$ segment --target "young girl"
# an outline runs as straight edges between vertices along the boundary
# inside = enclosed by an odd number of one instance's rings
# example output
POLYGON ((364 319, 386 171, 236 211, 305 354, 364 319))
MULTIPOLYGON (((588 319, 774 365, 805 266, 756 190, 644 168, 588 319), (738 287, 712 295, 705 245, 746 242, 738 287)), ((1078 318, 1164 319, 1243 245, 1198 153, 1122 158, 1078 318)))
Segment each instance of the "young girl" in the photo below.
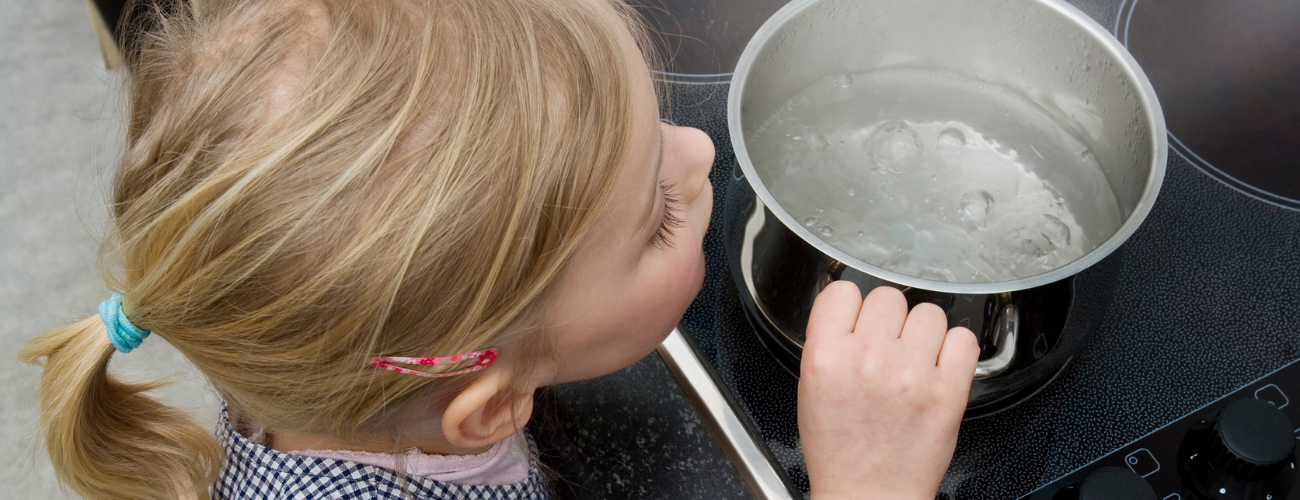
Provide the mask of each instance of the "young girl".
MULTIPOLYGON (((299 2, 204 2, 187 14, 157 20, 132 48, 127 145, 112 188, 112 243, 103 254, 113 294, 94 316, 36 338, 19 356, 42 364, 42 421, 46 446, 60 480, 87 499, 238 498, 549 498, 524 427, 535 387, 609 374, 647 355, 669 333, 700 287, 704 269, 701 245, 710 216, 712 143, 701 131, 660 123, 640 25, 627 7, 604 0, 306 0, 299 2), (106 373, 112 353, 132 351, 151 332, 177 347, 209 380, 226 404, 215 436, 145 393, 155 385, 126 385, 106 373)), ((810 320, 799 403, 800 426, 814 498, 932 498, 952 452, 978 352, 973 335, 962 328, 946 333, 943 313, 931 305, 908 311, 899 292, 874 290, 864 302, 853 284, 834 283, 819 297, 810 320)))

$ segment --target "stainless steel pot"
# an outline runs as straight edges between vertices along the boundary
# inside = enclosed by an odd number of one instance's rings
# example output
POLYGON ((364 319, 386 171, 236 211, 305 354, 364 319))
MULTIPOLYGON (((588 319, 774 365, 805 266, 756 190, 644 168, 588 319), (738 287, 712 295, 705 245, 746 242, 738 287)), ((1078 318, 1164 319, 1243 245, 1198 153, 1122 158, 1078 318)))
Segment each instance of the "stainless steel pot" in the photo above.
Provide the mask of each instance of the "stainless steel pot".
MULTIPOLYGON (((758 199, 743 232, 740 267, 745 283, 763 315, 792 343, 800 347, 813 297, 832 279, 851 279, 867 289, 875 284, 891 285, 912 292, 909 297, 934 293, 939 303, 980 303, 968 311, 949 305, 950 322, 970 325, 981 337, 986 351, 979 370, 979 378, 995 377, 1013 364, 1020 317, 1013 292, 1065 281, 1108 256, 1130 237, 1149 213, 1162 183, 1167 157, 1166 131, 1162 112, 1150 83, 1130 54, 1103 28, 1079 10, 1059 0, 796 0, 778 11, 756 33, 741 56, 731 84, 728 105, 730 134, 738 163, 758 199), (1018 92, 1052 116, 1093 152, 1119 205, 1123 222, 1115 233, 1080 259, 1040 275, 1009 281, 986 283, 951 283, 904 275, 869 264, 826 244, 782 208, 765 186, 782 166, 751 156, 745 142, 761 122, 796 93, 829 74, 864 72, 897 67, 926 68, 960 73, 1018 92)), ((1070 172, 1046 173, 1049 183, 1068 183, 1070 172)))

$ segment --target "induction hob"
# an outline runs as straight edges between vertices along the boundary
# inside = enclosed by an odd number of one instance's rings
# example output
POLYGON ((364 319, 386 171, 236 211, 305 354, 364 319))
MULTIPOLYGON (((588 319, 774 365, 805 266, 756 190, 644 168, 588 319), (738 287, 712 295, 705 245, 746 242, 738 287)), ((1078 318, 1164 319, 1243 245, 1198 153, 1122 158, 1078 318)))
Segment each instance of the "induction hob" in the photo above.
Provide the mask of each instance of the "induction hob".
MULTIPOLYGON (((1126 45, 1150 78, 1166 115, 1172 149, 1162 190, 1148 219, 1121 249, 1097 265, 1118 277, 1100 289, 1077 294, 1087 313, 1070 315, 1065 328, 1086 329, 1091 338, 1059 375, 1034 396, 1002 412, 963 422, 954 457, 938 496, 952 500, 1078 497, 1073 486, 1103 467, 1118 468, 1148 483, 1161 500, 1197 499, 1185 483, 1183 437, 1195 425, 1211 425, 1228 402, 1261 398, 1280 410, 1293 427, 1300 422, 1300 280, 1300 83, 1300 3, 1257 0, 1072 0, 1072 4, 1108 28, 1126 45)), ((743 215, 753 199, 731 149, 725 113, 730 72, 753 31, 785 2, 762 0, 646 0, 645 14, 657 28, 673 64, 658 76, 666 84, 665 117, 678 124, 702 128, 713 138, 718 153, 711 177, 716 193, 713 219, 705 243, 707 273, 704 288, 661 351, 758 497, 805 497, 808 487, 795 416, 796 377, 776 363, 744 313, 727 244, 728 219, 743 215)), ((1242 498, 1227 488, 1215 498, 1242 498)))

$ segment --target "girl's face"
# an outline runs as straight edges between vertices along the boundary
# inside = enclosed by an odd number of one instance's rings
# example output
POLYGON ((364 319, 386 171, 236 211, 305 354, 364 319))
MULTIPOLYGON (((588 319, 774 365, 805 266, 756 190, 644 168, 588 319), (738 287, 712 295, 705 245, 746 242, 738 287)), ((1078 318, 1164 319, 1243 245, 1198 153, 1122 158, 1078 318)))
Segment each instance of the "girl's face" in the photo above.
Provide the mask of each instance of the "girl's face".
MULTIPOLYGON (((633 142, 627 164, 621 169, 608 207, 577 250, 548 307, 546 321, 554 335, 556 357, 538 371, 540 385, 592 378, 624 368, 649 354, 670 333, 700 289, 704 275, 702 243, 710 218, 714 194, 708 176, 715 156, 712 140, 701 130, 661 123, 657 103, 648 68, 638 62, 633 71, 635 104, 633 142)), ((629 37, 627 46, 634 61, 643 60, 629 37)))

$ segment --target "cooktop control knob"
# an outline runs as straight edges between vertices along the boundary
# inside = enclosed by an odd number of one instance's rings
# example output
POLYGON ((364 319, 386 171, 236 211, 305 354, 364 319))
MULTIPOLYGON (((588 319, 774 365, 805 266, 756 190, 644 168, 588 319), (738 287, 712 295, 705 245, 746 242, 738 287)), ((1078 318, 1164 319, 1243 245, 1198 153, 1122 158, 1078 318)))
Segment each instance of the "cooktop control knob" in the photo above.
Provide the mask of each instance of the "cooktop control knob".
POLYGON ((1127 469, 1115 467, 1104 467, 1092 472, 1081 482, 1068 486, 1060 491, 1052 500, 1158 500, 1152 487, 1141 477, 1127 469))
POLYGON ((1241 399, 1230 403, 1211 421, 1201 421, 1193 425, 1179 451, 1179 471, 1184 480, 1201 498, 1219 500, 1264 500, 1285 498, 1296 480, 1294 448, 1296 441, 1291 424, 1285 415, 1270 403, 1256 399, 1241 399))
POLYGON ((1246 477, 1267 477, 1285 466, 1294 449, 1295 441, 1289 420, 1284 414, 1270 403, 1256 399, 1242 399, 1229 404, 1216 419, 1215 428, 1218 439, 1212 441, 1211 456, 1225 472, 1246 477))

